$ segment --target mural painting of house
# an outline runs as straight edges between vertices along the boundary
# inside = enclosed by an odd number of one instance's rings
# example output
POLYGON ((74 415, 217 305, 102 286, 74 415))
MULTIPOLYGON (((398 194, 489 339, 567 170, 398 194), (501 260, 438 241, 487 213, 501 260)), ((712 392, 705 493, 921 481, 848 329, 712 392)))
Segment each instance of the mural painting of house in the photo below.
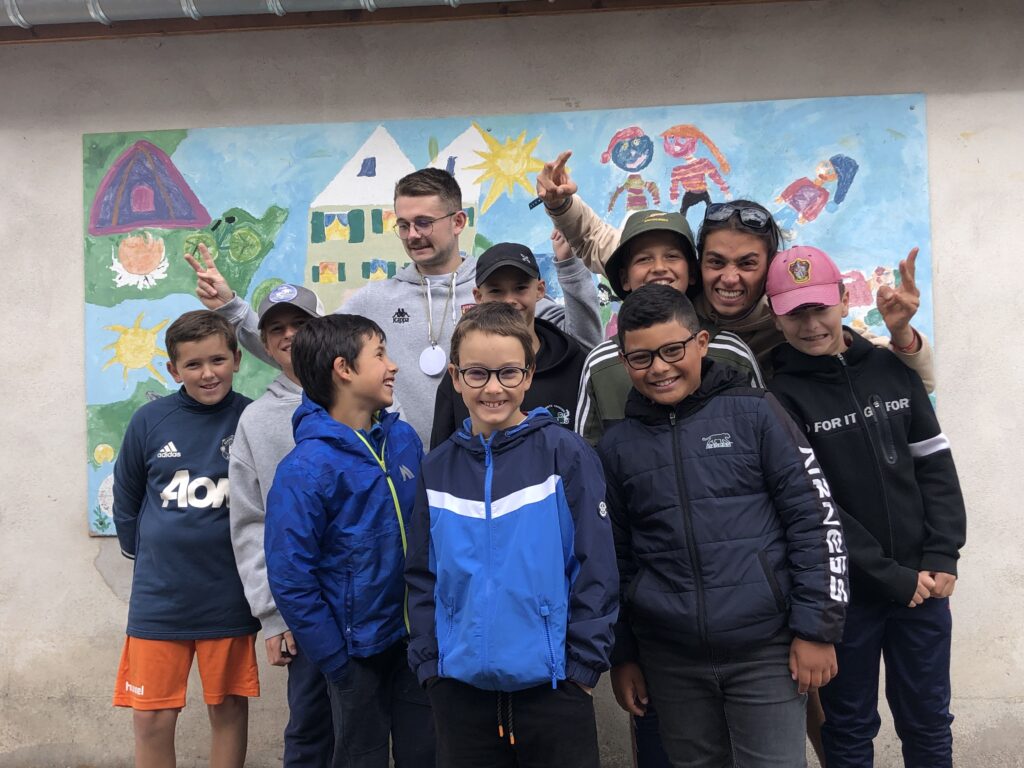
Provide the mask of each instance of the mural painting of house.
POLYGON ((447 171, 454 176, 460 187, 462 194, 463 208, 467 215, 467 225, 458 239, 464 256, 473 255, 478 227, 479 200, 481 188, 477 180, 481 174, 479 170, 466 170, 467 166, 474 165, 480 161, 481 153, 488 147, 476 126, 471 126, 440 151, 430 165, 447 171))
POLYGON ((400 241, 392 230, 395 219, 393 209, 394 182, 416 169, 386 129, 379 125, 311 204, 309 215, 309 234, 304 283, 320 297, 326 307, 338 307, 351 291, 371 281, 391 277, 408 259, 400 241))

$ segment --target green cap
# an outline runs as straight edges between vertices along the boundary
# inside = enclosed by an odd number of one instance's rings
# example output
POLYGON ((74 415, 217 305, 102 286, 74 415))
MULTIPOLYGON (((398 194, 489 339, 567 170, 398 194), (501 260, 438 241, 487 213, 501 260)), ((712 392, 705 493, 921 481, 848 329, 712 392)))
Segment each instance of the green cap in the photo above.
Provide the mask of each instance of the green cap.
POLYGON ((630 241, 642 234, 653 231, 667 231, 680 235, 686 243, 687 257, 690 261, 691 270, 696 267, 697 258, 693 235, 687 220, 681 213, 652 210, 642 210, 631 215, 625 223, 618 246, 605 263, 604 268, 609 284, 616 295, 623 301, 629 292, 623 290, 620 276, 630 241))

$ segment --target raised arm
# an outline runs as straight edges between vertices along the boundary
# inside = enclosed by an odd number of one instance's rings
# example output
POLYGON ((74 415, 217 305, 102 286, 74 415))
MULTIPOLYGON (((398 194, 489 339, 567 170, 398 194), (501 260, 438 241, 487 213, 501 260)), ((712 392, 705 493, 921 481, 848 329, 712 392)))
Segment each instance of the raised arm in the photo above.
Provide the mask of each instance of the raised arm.
POLYGON ((263 345, 258 329, 258 317, 246 301, 234 292, 220 272, 205 245, 199 243, 198 250, 202 263, 193 254, 185 254, 185 259, 197 274, 196 295, 207 309, 216 311, 224 316, 234 327, 239 341, 243 347, 257 358, 270 365, 278 367, 263 345))
POLYGON ((547 163, 538 175, 536 182, 537 194, 544 202, 545 208, 555 228, 562 232, 573 251, 593 273, 604 274, 604 263, 618 245, 620 234, 617 229, 600 218, 578 195, 578 186, 571 178, 566 168, 566 163, 571 155, 571 151, 564 151, 555 161, 547 163))

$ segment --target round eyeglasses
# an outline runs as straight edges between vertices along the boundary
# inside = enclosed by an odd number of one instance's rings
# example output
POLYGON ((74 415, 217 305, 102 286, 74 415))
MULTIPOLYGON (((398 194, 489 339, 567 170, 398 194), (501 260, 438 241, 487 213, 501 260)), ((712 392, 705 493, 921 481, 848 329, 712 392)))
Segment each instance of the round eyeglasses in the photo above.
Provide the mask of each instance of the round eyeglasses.
POLYGON ((400 239, 407 239, 410 235, 413 228, 419 235, 425 237, 431 234, 433 226, 436 222, 456 215, 460 211, 454 211, 443 216, 433 218, 425 217, 419 217, 415 218, 411 221, 400 220, 392 227, 393 231, 397 234, 400 239))
POLYGON ((693 334, 685 340, 667 343, 654 350, 635 350, 622 356, 629 367, 635 370, 644 370, 652 367, 655 355, 667 363, 672 363, 680 361, 685 357, 687 344, 696 338, 697 334, 693 334))
POLYGON ((501 386, 512 388, 519 386, 525 378, 530 369, 510 366, 495 369, 474 366, 465 368, 457 368, 458 372, 467 386, 477 389, 482 388, 489 382, 494 375, 501 386))

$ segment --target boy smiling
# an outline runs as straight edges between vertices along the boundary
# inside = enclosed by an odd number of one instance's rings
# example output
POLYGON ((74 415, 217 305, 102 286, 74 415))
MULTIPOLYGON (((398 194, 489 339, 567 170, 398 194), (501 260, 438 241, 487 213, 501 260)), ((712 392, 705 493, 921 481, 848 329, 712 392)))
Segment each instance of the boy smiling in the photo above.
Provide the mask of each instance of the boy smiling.
POLYGON ((618 333, 621 355, 634 388, 626 404, 626 419, 610 428, 598 446, 607 481, 607 499, 618 555, 621 605, 613 655, 612 685, 621 706, 634 715, 643 715, 649 698, 658 712, 662 742, 672 764, 804 764, 805 693, 826 684, 835 673, 834 643, 841 637, 847 593, 842 534, 837 515, 810 448, 772 396, 746 385, 737 371, 704 359, 709 341, 689 300, 671 286, 648 284, 631 293, 622 304, 618 333))
POLYGON ((591 690, 608 665, 617 584, 610 527, 603 502, 604 482, 597 457, 578 435, 559 426, 543 407, 524 414, 520 408, 534 375, 536 361, 531 334, 518 310, 502 302, 490 302, 468 310, 452 337, 450 374, 470 416, 458 431, 426 457, 411 527, 407 573, 411 635, 409 661, 432 700, 438 737, 438 764, 447 767, 524 764, 566 768, 598 766, 596 723, 591 690))

